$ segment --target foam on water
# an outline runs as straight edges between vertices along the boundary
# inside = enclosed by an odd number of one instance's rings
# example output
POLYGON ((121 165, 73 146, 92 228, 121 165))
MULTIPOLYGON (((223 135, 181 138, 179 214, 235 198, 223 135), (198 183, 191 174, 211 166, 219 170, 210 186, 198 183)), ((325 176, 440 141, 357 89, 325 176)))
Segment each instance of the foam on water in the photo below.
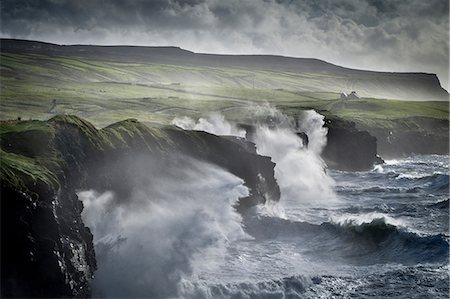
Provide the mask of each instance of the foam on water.
POLYGON ((408 225, 406 221, 398 218, 394 218, 387 214, 378 212, 370 212, 372 213, 356 214, 358 215, 350 214, 346 214, 330 215, 330 222, 341 225, 345 226, 346 225, 361 225, 365 223, 370 223, 376 220, 380 220, 388 224, 398 227, 406 228, 408 225))
MULTIPOLYGON (((84 203, 83 218, 93 232, 99 268, 94 279, 94 295, 108 297, 133 296, 167 298, 314 298, 345 297, 421 297, 445 298, 448 294, 448 227, 448 158, 436 156, 416 156, 392 161, 366 172, 325 171, 326 165, 319 155, 326 144, 326 131, 323 127, 323 116, 311 111, 300 114, 297 121, 268 106, 254 108, 254 141, 259 154, 270 156, 275 163, 275 175, 281 190, 281 203, 269 202, 240 215, 232 208, 239 198, 248 194, 242 180, 215 166, 186 158, 164 169, 153 166, 138 175, 145 178, 129 199, 120 199, 111 192, 100 194, 90 191, 78 194, 84 203), (310 142, 307 148, 297 132, 306 132, 310 142)), ((175 119, 174 123, 183 128, 201 130, 220 135, 244 136, 245 132, 218 114, 198 119, 184 118, 175 119)))

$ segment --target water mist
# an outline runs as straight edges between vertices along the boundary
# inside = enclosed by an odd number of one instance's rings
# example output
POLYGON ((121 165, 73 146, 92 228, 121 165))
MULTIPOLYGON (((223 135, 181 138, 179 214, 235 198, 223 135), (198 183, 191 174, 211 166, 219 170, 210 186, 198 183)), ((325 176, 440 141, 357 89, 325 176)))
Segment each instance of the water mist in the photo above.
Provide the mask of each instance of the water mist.
MULTIPOLYGON (((267 202, 264 212, 284 216, 282 207, 288 204, 303 205, 307 207, 316 207, 326 204, 333 203, 336 199, 333 189, 334 181, 326 172, 326 165, 320 155, 326 144, 327 130, 324 126, 324 117, 313 110, 303 111, 299 116, 297 121, 285 115, 270 105, 254 105, 249 108, 249 118, 257 120, 251 125, 256 129, 250 138, 256 145, 258 154, 270 157, 276 163, 275 170, 275 176, 281 190, 281 205, 267 202), (307 134, 309 141, 307 146, 296 133, 303 132, 307 134)), ((197 121, 187 117, 174 119, 173 123, 182 128, 201 130, 220 135, 231 135, 242 137, 243 133, 235 124, 228 122, 222 115, 214 114, 206 118, 201 118, 197 121)))
POLYGON ((78 193, 84 204, 83 219, 93 232, 98 265, 98 269, 93 280, 93 294, 98 297, 144 297, 148 298, 175 297, 179 296, 179 289, 182 279, 195 275, 196 264, 201 263, 209 254, 219 260, 227 243, 246 236, 241 227, 241 216, 235 212, 233 206, 239 198, 249 194, 242 180, 215 166, 185 157, 168 165, 166 164, 141 161, 146 171, 136 170, 136 180, 143 181, 129 198, 121 198, 110 192, 99 194, 91 190, 78 193))

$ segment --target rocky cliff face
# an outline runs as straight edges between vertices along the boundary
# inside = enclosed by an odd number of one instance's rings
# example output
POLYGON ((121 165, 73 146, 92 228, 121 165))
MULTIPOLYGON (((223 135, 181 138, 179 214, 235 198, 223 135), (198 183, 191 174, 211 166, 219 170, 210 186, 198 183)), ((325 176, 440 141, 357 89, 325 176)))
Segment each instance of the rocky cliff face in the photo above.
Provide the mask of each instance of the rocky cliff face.
POLYGON ((369 131, 371 135, 376 136, 378 142, 378 150, 381 155, 386 158, 394 158, 414 154, 449 154, 449 121, 422 117, 411 118, 399 119, 392 122, 391 126, 387 127, 362 127, 361 129, 369 131))
POLYGON ((2 152, 1 201, 1 247, 2 269, 1 285, 2 297, 75 297, 84 298, 90 296, 89 282, 96 268, 95 257, 90 230, 83 224, 80 214, 83 208, 75 193, 79 180, 69 180, 73 176, 82 177, 82 171, 80 167, 73 171, 68 163, 68 156, 63 156, 56 148, 58 133, 56 123, 32 123, 2 124, 2 129, 7 131, 1 135, 2 152))
POLYGON ((269 199, 278 201, 280 192, 274 176, 274 165, 268 157, 258 156, 251 143, 235 138, 224 138, 203 132, 185 131, 172 127, 157 129, 147 127, 133 120, 122 121, 99 131, 87 122, 72 116, 60 116, 45 122, 2 122, 1 139, 1 196, 1 254, 2 262, 1 291, 3 297, 77 297, 84 298, 90 296, 90 280, 96 269, 96 263, 92 235, 81 219, 82 205, 75 192, 82 189, 110 190, 120 194, 130 192, 133 187, 131 178, 135 167, 140 164, 135 159, 144 156, 151 156, 165 163, 173 157, 181 154, 217 165, 242 178, 250 191, 250 195, 240 200, 239 210, 269 199))
POLYGON ((354 123, 335 118, 326 120, 326 126, 328 127, 327 144, 322 155, 329 167, 334 169, 355 171, 362 170, 366 170, 372 168, 374 164, 381 163, 384 161, 377 155, 377 138, 373 136, 366 131, 360 130, 356 128, 354 123))

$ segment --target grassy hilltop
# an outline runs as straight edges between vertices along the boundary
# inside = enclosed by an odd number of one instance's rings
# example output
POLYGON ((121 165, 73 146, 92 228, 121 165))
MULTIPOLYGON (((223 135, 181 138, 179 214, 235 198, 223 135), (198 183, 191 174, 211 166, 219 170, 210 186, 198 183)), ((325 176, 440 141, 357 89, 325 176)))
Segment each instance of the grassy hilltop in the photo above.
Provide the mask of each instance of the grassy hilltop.
POLYGON ((417 117, 441 120, 447 120, 449 111, 448 101, 428 101, 446 94, 429 74, 400 74, 357 71, 343 68, 312 59, 297 60, 285 57, 265 56, 235 56, 201 55, 175 48, 111 47, 80 46, 66 47, 40 43, 10 40, 2 40, 0 62, 1 68, 0 119, 20 118, 25 119, 48 119, 57 114, 73 114, 84 118, 101 127, 131 117, 152 125, 168 124, 176 116, 200 116, 209 111, 219 111, 231 119, 244 118, 252 102, 262 103, 267 102, 290 114, 296 114, 300 108, 313 108, 327 115, 332 115, 353 121, 362 126, 391 127, 395 121, 417 117), (406 96, 408 90, 404 84, 414 90, 414 85, 420 85, 426 101, 411 101, 365 97, 357 100, 339 100, 339 92, 355 90, 362 95, 377 92, 384 89, 392 95, 406 96), (391 86, 399 80, 404 83, 391 86))

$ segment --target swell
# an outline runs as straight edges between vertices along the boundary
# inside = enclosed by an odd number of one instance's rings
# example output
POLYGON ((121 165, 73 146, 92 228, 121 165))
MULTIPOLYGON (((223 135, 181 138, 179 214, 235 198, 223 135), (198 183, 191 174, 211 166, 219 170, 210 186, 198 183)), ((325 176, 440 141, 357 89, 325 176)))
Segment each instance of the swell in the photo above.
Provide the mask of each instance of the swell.
POLYGON ((334 222, 324 222, 320 224, 314 224, 306 222, 299 222, 278 218, 263 216, 245 218, 244 223, 247 232, 257 239, 265 240, 278 239, 299 244, 299 249, 305 254, 322 259, 330 259, 344 263, 368 265, 380 263, 399 263, 404 264, 437 263, 448 261, 449 244, 446 236, 442 234, 422 235, 409 231, 390 223, 384 218, 376 218, 366 222, 360 223, 350 220, 338 223, 334 222))
POLYGON ((415 176, 410 177, 402 175, 397 176, 396 178, 401 184, 408 185, 407 192, 417 192, 422 191, 435 194, 438 193, 447 193, 449 189, 449 175, 441 173, 434 173, 429 175, 414 177, 415 176))
POLYGON ((442 210, 446 209, 449 210, 449 199, 445 199, 447 200, 443 200, 436 203, 431 204, 427 207, 438 209, 442 209, 442 210))
POLYGON ((422 192, 433 193, 433 194, 438 193, 448 192, 449 188, 449 174, 435 173, 430 175, 418 176, 409 176, 390 171, 387 173, 370 173, 366 179, 375 182, 379 181, 381 185, 377 186, 360 187, 358 186, 345 186, 337 187, 337 193, 354 193, 358 194, 367 193, 418 193, 422 192), (386 186, 386 180, 390 179, 395 180, 395 186, 386 186))
POLYGON ((419 178, 417 180, 418 183, 423 184, 427 186, 426 188, 428 191, 443 192, 441 191, 448 192, 449 186, 449 174, 444 174, 436 173, 432 175, 419 178))
POLYGON ((342 212, 348 214, 364 214, 377 213, 393 215, 400 216, 400 215, 409 216, 413 215, 417 217, 421 215, 426 216, 430 213, 435 213, 440 211, 442 212, 434 216, 442 215, 440 214, 444 213, 448 213, 449 205, 449 199, 439 201, 430 203, 428 202, 422 203, 418 202, 410 203, 411 202, 397 203, 396 205, 378 204, 375 203, 371 205, 366 206, 356 205, 352 205, 343 209, 342 208, 342 212))
POLYGON ((414 266, 402 267, 398 269, 377 272, 372 270, 362 271, 356 275, 334 274, 323 274, 311 276, 295 275, 257 281, 244 281, 237 283, 220 283, 210 284, 200 281, 191 282, 186 280, 182 285, 182 293, 184 298, 359 298, 363 297, 384 298, 388 294, 403 298, 448 298, 449 284, 448 267, 443 266, 429 267, 420 265, 414 266))
POLYGON ((253 282, 249 281, 239 283, 217 284, 209 285, 203 282, 190 282, 186 281, 182 286, 183 298, 305 298, 305 293, 310 286, 315 282, 319 282, 321 278, 315 277, 311 278, 303 276, 297 275, 295 276, 284 277, 276 279, 253 282))

